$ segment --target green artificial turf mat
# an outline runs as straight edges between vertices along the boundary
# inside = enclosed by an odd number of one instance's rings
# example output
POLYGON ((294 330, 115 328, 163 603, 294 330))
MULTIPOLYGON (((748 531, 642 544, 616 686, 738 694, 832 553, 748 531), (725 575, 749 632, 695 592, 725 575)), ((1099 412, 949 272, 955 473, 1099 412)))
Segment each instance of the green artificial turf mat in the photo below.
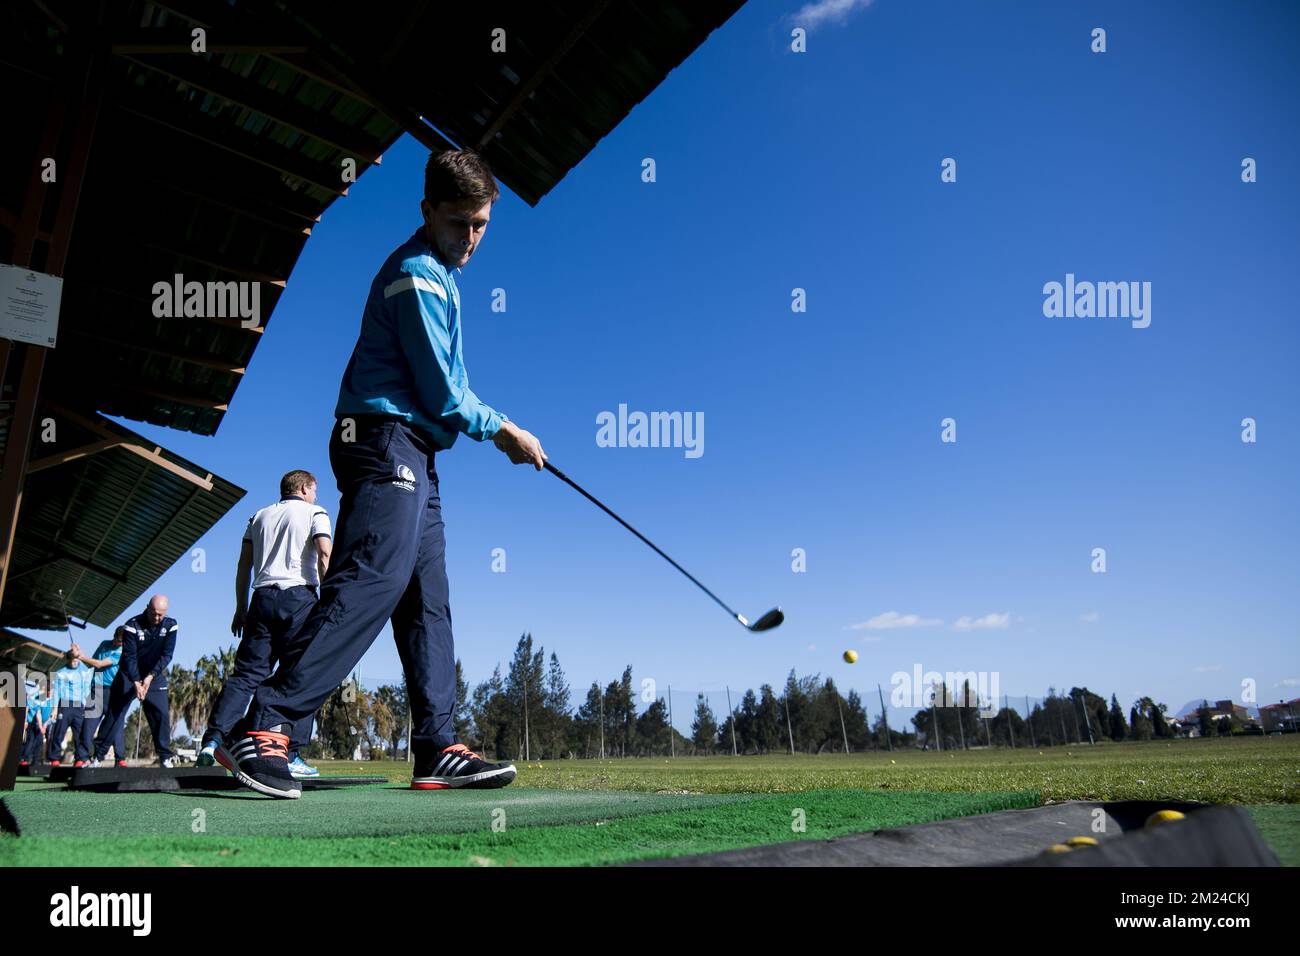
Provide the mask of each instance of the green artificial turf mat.
POLYGON ((819 839, 1041 803, 1037 792, 973 794, 864 791, 843 789, 772 795, 674 796, 609 791, 593 793, 528 790, 421 793, 379 786, 355 790, 313 793, 296 802, 181 794, 29 794, 5 799, 25 835, 0 837, 0 865, 253 865, 585 865, 716 851, 802 839, 819 839), (207 810, 205 834, 190 832, 194 809, 207 810), (505 830, 492 830, 494 809, 504 810, 505 830), (60 806, 33 808, 37 799, 60 806), (68 803, 73 795, 86 803, 68 803))
POLYGON ((81 790, 15 794, 4 801, 23 836, 51 836, 66 833, 72 819, 81 831, 124 836, 161 836, 190 835, 199 819, 207 834, 221 837, 283 835, 299 837, 382 836, 429 833, 456 833, 490 828, 495 811, 503 811, 506 826, 544 826, 677 809, 684 805, 705 806, 744 799, 742 795, 671 796, 636 792, 560 792, 514 787, 499 790, 419 791, 382 783, 345 789, 308 792, 298 800, 274 800, 244 790, 222 792, 180 791, 157 793, 95 793, 81 790))

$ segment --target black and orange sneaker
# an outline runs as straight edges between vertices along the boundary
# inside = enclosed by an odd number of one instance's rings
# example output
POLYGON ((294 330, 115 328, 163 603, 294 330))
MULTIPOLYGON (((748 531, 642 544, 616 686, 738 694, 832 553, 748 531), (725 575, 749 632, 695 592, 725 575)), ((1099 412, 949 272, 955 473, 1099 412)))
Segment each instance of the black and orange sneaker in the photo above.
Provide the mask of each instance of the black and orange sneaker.
POLYGON ((433 789, 476 788, 489 789, 507 786, 515 779, 516 769, 512 763, 491 764, 462 744, 457 743, 434 753, 427 759, 422 759, 417 763, 410 789, 427 790, 433 789))
POLYGON ((301 783, 290 774, 288 758, 289 737, 274 730, 250 732, 237 739, 230 745, 218 745, 215 754, 216 761, 229 771, 245 786, 259 793, 278 798, 297 799, 301 794, 301 783))

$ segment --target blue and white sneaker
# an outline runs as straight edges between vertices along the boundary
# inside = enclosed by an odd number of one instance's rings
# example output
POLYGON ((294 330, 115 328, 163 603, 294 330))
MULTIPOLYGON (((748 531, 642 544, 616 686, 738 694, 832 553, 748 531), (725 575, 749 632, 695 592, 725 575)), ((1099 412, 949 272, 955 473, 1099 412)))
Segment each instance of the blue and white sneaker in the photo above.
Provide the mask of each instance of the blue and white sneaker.
POLYGON ((320 773, 319 769, 310 765, 299 755, 289 762, 288 768, 292 777, 296 779, 307 779, 319 777, 320 773))
POLYGON ((210 767, 216 764, 215 752, 220 742, 213 740, 204 745, 197 757, 196 762, 196 766, 201 767, 210 767))

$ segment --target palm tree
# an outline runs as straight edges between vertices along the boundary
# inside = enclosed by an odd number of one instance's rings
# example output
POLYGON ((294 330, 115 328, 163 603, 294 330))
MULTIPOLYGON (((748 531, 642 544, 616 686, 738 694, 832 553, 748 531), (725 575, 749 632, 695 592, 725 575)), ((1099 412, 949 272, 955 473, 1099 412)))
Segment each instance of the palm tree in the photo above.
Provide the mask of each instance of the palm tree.
POLYGON ((197 690, 193 704, 193 712, 197 728, 206 728, 210 715, 225 684, 234 671, 237 648, 233 644, 221 650, 215 655, 201 657, 196 665, 196 676, 197 690))
POLYGON ((184 718, 191 737, 196 732, 190 722, 190 709, 196 688, 193 672, 179 665, 172 665, 168 672, 168 689, 169 705, 168 709, 170 737, 175 737, 178 724, 184 718))

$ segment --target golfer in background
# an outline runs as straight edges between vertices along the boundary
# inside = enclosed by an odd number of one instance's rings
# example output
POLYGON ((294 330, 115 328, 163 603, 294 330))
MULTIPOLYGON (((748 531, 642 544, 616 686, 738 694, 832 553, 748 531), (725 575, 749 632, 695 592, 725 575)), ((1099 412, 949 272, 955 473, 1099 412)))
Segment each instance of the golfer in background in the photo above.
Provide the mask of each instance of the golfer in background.
MULTIPOLYGON (((211 713, 197 765, 210 767, 217 758, 217 751, 238 720, 244 716, 255 691, 268 677, 317 602, 317 589, 328 568, 331 551, 331 530, 328 512, 316 505, 317 480, 310 472, 297 470, 286 473, 280 481, 280 501, 258 511, 250 520, 244 534, 236 575, 236 607, 230 630, 238 637, 242 632, 233 674, 229 677, 211 713), (251 606, 249 602, 250 579, 253 590, 251 606)), ((318 776, 320 772, 303 760, 300 751, 310 741, 312 713, 292 723, 289 748, 289 770, 296 779, 318 776)))
POLYGON ((94 671, 89 667, 83 666, 76 644, 67 653, 67 664, 53 675, 51 699, 55 702, 54 731, 48 738, 47 758, 52 766, 61 766, 64 740, 70 729, 72 733, 75 767, 84 766, 90 755, 84 739, 84 724, 86 705, 95 677, 94 671))
POLYGON ((167 669, 174 653, 178 627, 176 620, 167 616, 169 601, 165 595, 153 595, 144 612, 131 618, 123 624, 123 641, 119 672, 110 689, 107 709, 97 737, 94 765, 100 765, 106 756, 109 739, 113 739, 124 722, 132 702, 139 700, 152 732, 160 766, 171 769, 176 763, 170 744, 169 702, 167 692, 167 669))
POLYGON ((247 719, 236 728, 230 750, 237 778, 250 788, 271 796, 297 798, 302 788, 288 768, 292 724, 314 713, 359 661, 390 618, 410 697, 415 789, 505 786, 516 777, 513 764, 490 764, 458 742, 453 717, 456 706, 455 660, 435 455, 450 448, 461 433, 477 441, 491 440, 515 463, 542 469, 546 455, 536 438, 481 401, 470 388, 462 353, 461 303, 454 275, 470 261, 482 238, 499 190, 486 163, 473 152, 451 150, 432 155, 426 165, 421 227, 391 253, 370 285, 356 344, 341 384, 329 454, 341 497, 333 557, 319 602, 273 676, 257 691, 247 719))
POLYGON ((35 682, 29 681, 25 683, 26 707, 25 737, 23 743, 19 764, 23 768, 40 763, 53 708, 53 701, 43 695, 35 682))
MULTIPOLYGON (((82 654, 78 645, 74 644, 73 649, 88 667, 93 668, 94 678, 87 704, 83 726, 84 750, 93 756, 97 752, 96 735, 107 715, 109 696, 119 671, 125 628, 118 626, 111 639, 100 642, 91 657, 82 654)), ((105 739, 102 753, 106 758, 108 745, 113 745, 117 766, 126 767, 126 756, 124 723, 119 721, 114 731, 111 727, 112 740, 105 739)), ((91 759, 90 767, 103 766, 103 758, 91 759)))

